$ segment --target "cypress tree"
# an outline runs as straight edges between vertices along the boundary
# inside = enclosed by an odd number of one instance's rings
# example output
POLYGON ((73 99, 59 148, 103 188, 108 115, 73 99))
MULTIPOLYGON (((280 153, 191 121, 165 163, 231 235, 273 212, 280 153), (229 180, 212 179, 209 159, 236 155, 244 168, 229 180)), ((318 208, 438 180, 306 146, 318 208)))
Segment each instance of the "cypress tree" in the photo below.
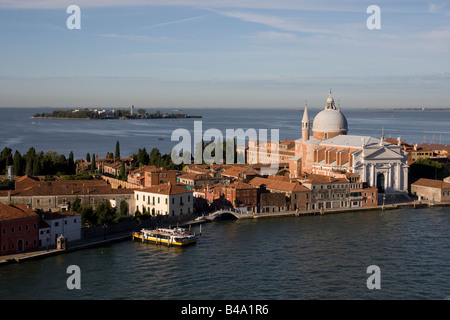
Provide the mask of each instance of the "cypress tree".
POLYGON ((117 139, 116 143, 115 158, 120 158, 120 149, 119 142, 117 139))
POLYGON ((91 169, 90 171, 92 174, 95 173, 96 166, 95 161, 95 153, 93 153, 92 158, 91 165, 91 169))
POLYGON ((22 158, 19 152, 16 149, 13 160, 13 165, 14 175, 17 176, 21 176, 23 173, 22 162, 22 158))
POLYGON ((69 155, 68 162, 68 172, 66 173, 71 174, 75 174, 75 165, 73 152, 71 151, 69 155))

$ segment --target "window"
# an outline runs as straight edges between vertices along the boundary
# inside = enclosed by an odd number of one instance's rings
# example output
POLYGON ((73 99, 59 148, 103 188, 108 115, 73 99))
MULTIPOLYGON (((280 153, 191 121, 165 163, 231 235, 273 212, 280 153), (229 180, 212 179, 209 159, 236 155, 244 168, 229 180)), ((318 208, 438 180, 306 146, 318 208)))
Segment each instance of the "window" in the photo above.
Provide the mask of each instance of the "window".
POLYGON ((59 226, 59 222, 55 222, 54 226, 56 227, 59 226))
POLYGON ((143 195, 143 200, 145 203, 145 195, 143 195))
POLYGON ((158 197, 158 205, 160 202, 160 197, 158 197))
POLYGON ((173 197, 172 200, 172 204, 174 204, 175 199, 173 197))
POLYGON ((136 194, 136 200, 139 200, 139 194, 136 194))

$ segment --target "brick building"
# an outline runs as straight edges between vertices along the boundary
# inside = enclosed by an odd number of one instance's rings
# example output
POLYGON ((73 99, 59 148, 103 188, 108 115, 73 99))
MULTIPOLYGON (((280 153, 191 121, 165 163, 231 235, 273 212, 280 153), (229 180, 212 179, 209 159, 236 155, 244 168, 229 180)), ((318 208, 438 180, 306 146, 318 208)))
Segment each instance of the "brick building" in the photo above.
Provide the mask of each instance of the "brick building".
POLYGON ((7 205, 0 203, 0 255, 4 255, 13 254, 38 248, 39 244, 39 216, 33 211, 23 204, 7 205))

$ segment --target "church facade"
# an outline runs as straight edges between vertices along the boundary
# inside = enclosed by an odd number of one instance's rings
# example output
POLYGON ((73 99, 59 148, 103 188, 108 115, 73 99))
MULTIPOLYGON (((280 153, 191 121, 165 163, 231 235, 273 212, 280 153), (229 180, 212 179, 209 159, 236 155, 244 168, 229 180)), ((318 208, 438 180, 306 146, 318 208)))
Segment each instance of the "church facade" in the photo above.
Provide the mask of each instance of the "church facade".
POLYGON ((315 116, 312 126, 306 105, 301 124, 302 138, 295 141, 295 156, 289 159, 289 169, 291 178, 300 178, 303 173, 318 174, 338 178, 348 173, 354 173, 359 175, 360 179, 381 192, 408 192, 408 175, 407 154, 401 149, 399 137, 398 144, 387 143, 382 136, 380 139, 374 137, 366 136, 348 135, 348 121, 339 108, 336 107, 330 91, 325 108, 315 116))

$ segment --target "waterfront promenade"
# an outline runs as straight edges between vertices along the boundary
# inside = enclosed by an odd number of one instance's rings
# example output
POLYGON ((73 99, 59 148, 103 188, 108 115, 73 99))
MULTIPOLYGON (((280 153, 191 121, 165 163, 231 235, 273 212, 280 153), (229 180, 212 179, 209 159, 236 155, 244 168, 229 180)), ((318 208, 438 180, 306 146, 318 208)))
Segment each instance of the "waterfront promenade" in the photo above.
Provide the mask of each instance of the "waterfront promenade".
MULTIPOLYGON (((417 202, 412 201, 362 208, 361 207, 351 208, 327 209, 322 211, 288 211, 261 213, 244 213, 220 210, 204 217, 204 219, 189 220, 177 222, 177 225, 181 227, 188 227, 214 221, 220 218, 223 213, 231 214, 238 219, 253 219, 285 217, 298 217, 314 215, 324 215, 348 212, 384 210, 393 210, 408 207, 412 209, 427 206, 427 207, 440 206, 450 206, 450 202, 433 203, 432 201, 425 201, 417 202)), ((2 264, 18 263, 38 259, 65 253, 69 253, 75 251, 109 244, 122 241, 131 241, 134 230, 127 230, 94 237, 89 237, 78 240, 71 241, 66 249, 56 249, 54 245, 48 249, 43 249, 3 256, 0 256, 0 268, 2 264)), ((160 225, 160 227, 174 227, 174 224, 160 225)))

